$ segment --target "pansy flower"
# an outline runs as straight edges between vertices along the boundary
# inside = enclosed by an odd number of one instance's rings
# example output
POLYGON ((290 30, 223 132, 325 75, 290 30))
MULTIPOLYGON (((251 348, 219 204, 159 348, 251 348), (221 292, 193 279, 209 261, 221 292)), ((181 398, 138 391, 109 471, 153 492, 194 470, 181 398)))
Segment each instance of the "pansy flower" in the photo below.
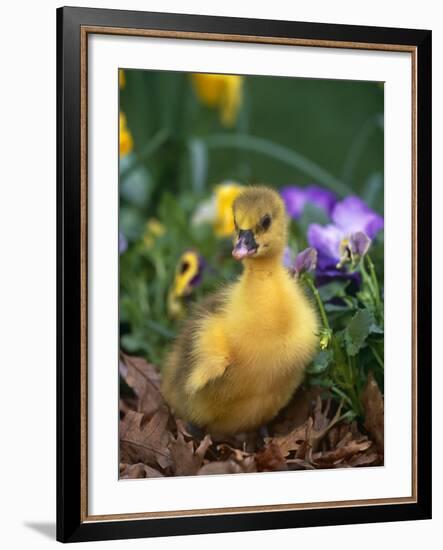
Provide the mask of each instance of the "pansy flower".
POLYGON ((133 147, 133 140, 132 135, 129 130, 127 126, 126 117, 124 113, 120 111, 119 138, 119 144, 120 156, 122 157, 128 154, 132 151, 133 147))
POLYGON ((202 275, 205 265, 203 258, 194 250, 187 250, 182 255, 177 263, 174 280, 168 296, 168 311, 170 316, 174 318, 180 317, 184 314, 183 299, 189 296, 196 287, 201 283, 202 275))
POLYGON ((296 258, 294 267, 296 275, 299 276, 304 273, 316 270, 317 262, 317 258, 318 254, 316 249, 312 247, 308 247, 299 253, 296 258))
POLYGON ((322 210, 323 210, 329 217, 337 201, 336 195, 332 192, 319 186, 311 185, 304 188, 297 186, 287 186, 279 190, 285 204, 288 215, 294 219, 298 219, 302 216, 305 205, 309 203, 322 210))
POLYGON ((219 110, 221 122, 224 126, 229 127, 234 126, 241 105, 242 97, 243 77, 236 75, 212 74, 196 73, 192 75, 192 81, 198 98, 206 105, 211 108, 215 108, 219 110))
POLYGON ((215 233, 219 237, 230 237, 234 231, 234 223, 232 211, 233 202, 242 191, 244 187, 237 183, 233 182, 228 182, 215 186, 214 193, 211 198, 200 204, 195 213, 192 220, 193 224, 197 225, 208 222, 213 224, 215 233))
POLYGON ((336 204, 331 215, 332 223, 324 226, 314 223, 309 226, 307 236, 309 245, 316 248, 318 252, 318 271, 323 274, 337 274, 337 266, 342 267, 345 259, 344 255, 349 253, 349 259, 355 259, 362 256, 367 252, 370 243, 384 226, 383 218, 378 214, 369 208, 365 202, 356 196, 350 196, 336 204))

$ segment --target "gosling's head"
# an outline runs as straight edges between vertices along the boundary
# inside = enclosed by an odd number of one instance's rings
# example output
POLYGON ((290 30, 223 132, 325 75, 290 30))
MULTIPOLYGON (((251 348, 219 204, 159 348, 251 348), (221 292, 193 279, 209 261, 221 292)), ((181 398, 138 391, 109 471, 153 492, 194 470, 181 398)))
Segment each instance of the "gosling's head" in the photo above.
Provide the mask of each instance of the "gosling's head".
POLYGON ((234 248, 232 254, 235 259, 240 260, 247 258, 261 258, 282 255, 287 241, 287 218, 284 203, 277 192, 264 186, 248 187, 237 197, 233 204, 233 212, 236 235, 234 248))

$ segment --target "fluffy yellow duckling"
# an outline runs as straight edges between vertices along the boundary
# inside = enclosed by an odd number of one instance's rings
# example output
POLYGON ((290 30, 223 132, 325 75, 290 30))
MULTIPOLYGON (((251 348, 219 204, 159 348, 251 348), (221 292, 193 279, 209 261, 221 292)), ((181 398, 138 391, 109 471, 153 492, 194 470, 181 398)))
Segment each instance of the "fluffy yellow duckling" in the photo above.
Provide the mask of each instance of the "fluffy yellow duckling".
POLYGON ((267 423, 287 404, 295 390, 302 382, 305 368, 315 354, 317 345, 317 319, 312 305, 283 265, 282 258, 287 239, 287 219, 284 204, 277 192, 265 187, 248 187, 234 200, 233 209, 236 238, 233 254, 235 259, 243 261, 244 270, 237 281, 211 296, 199 306, 185 324, 166 362, 163 383, 163 392, 168 402, 179 416, 208 431, 225 434, 251 431, 267 423))

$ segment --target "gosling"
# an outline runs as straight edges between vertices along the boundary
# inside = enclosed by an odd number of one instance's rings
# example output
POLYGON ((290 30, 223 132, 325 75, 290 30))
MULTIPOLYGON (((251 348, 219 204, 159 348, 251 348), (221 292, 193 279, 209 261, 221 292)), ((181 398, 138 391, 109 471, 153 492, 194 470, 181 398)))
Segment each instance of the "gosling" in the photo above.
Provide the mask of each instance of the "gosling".
POLYGON ((240 432, 248 432, 264 426, 285 406, 303 380, 305 369, 317 351, 318 320, 314 308, 294 279, 283 265, 283 255, 287 240, 288 221, 283 201, 277 192, 265 186, 247 187, 233 203, 235 234, 233 257, 243 263, 244 269, 238 280, 210 296, 197 307, 185 323, 166 361, 162 387, 165 398, 177 415, 198 427, 212 433, 231 435, 240 432))

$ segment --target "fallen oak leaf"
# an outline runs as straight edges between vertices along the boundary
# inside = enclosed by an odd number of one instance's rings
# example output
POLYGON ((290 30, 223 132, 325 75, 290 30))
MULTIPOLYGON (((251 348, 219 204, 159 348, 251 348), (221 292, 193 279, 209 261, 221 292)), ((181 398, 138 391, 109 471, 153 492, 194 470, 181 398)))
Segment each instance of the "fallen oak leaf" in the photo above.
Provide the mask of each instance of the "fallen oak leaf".
POLYGON ((318 392, 315 388, 308 388, 300 387, 295 393, 288 405, 285 407, 269 425, 274 435, 283 435, 304 424, 310 415, 312 408, 312 403, 318 392))
POLYGON ((168 446, 170 437, 166 427, 169 417, 168 408, 162 407, 149 419, 146 414, 129 410, 120 424, 120 458, 121 462, 133 464, 140 462, 154 467, 157 465, 164 469, 171 465, 171 454, 168 446))
POLYGON ((362 398, 361 398, 365 413, 365 421, 364 426, 365 428, 373 438, 380 453, 383 454, 384 450, 384 402, 383 397, 376 381, 371 373, 369 373, 367 383, 362 393, 362 398))
POLYGON ((159 409, 165 402, 160 391, 160 386, 161 378, 160 374, 154 366, 141 357, 130 356, 121 352, 119 366, 120 374, 127 384, 134 392, 138 398, 138 403, 137 410, 146 414, 151 415, 159 409))
POLYGON ((178 432, 176 439, 172 439, 170 443, 170 449, 172 461, 172 468, 175 476, 186 475, 195 475, 202 465, 206 452, 212 443, 210 435, 206 435, 194 452, 194 444, 193 440, 186 442, 182 433, 178 432))
POLYGON ((120 466, 120 479, 152 478, 163 477, 163 475, 157 470, 147 465, 142 463, 133 464, 129 464, 122 463, 120 466))
POLYGON ((288 469, 287 464, 279 446, 275 443, 271 442, 262 449, 258 451, 255 455, 255 461, 257 468, 257 472, 270 471, 284 471, 288 469))
POLYGON ((327 415, 330 409, 331 401, 329 397, 323 411, 321 397, 317 395, 316 405, 314 410, 313 417, 309 417, 303 425, 296 428, 291 432, 285 435, 272 438, 265 438, 265 443, 276 443, 279 447, 284 457, 286 457, 292 452, 296 452, 296 458, 309 459, 312 452, 317 450, 319 444, 330 430, 340 419, 342 403, 339 406, 333 418, 330 420, 327 415))
POLYGON ((222 443, 217 445, 216 449, 220 454, 222 460, 226 460, 231 458, 237 462, 241 462, 247 457, 251 456, 251 453, 234 447, 227 443, 222 443))
POLYGON ((125 398, 125 399, 120 398, 119 401, 119 411, 122 418, 129 410, 137 410, 137 405, 134 399, 129 398, 125 398))
POLYGON ((381 465, 381 456, 376 452, 373 449, 369 448, 366 452, 355 456, 349 461, 349 465, 352 467, 367 466, 371 465, 373 466, 377 465, 381 465))
POLYGON ((219 461, 209 462, 201 467, 198 472, 198 475, 228 474, 242 473, 246 473, 257 472, 254 460, 252 456, 250 456, 240 463, 233 461, 235 460, 230 459, 226 461, 219 461))
POLYGON ((330 451, 325 452, 313 453, 312 460, 313 464, 320 467, 332 467, 343 462, 344 461, 349 459, 357 454, 367 450, 372 446, 372 442, 367 440, 362 441, 352 441, 342 446, 330 451))
POLYGON ((241 466, 233 460, 228 460, 226 461, 219 461, 209 462, 203 466, 198 470, 197 475, 202 475, 225 474, 243 473, 241 466))
POLYGON ((265 438, 265 443, 268 445, 275 444, 279 447, 281 452, 284 457, 288 456, 292 451, 297 451, 302 444, 306 441, 307 434, 310 424, 312 424, 312 419, 310 416, 307 421, 303 425, 296 428, 287 434, 285 435, 267 438, 265 438))
POLYGON ((305 460, 297 458, 292 458, 294 459, 287 459, 286 462, 288 466, 288 469, 293 470, 314 470, 316 469, 314 465, 313 465, 309 462, 305 460))

